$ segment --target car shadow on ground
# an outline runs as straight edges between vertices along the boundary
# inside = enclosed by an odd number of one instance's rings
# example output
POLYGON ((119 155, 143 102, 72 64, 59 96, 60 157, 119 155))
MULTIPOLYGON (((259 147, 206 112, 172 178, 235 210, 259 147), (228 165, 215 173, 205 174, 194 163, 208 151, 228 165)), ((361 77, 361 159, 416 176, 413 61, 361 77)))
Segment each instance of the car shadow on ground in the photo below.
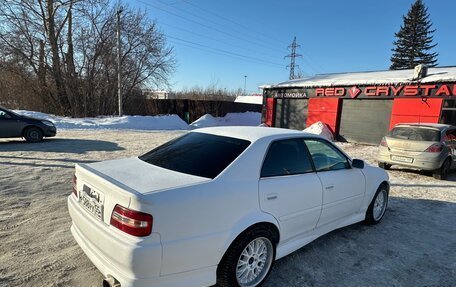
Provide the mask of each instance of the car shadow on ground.
MULTIPOLYGON (((423 170, 413 169, 402 167, 394 167, 394 166, 389 169, 391 171, 393 171, 407 173, 411 174, 415 174, 421 176, 426 176, 430 178, 433 178, 432 173, 431 171, 427 171, 423 170)), ((445 180, 442 180, 443 183, 445 181, 456 182, 456 169, 452 169, 445 180)))
POLYGON ((456 280, 456 274, 453 268, 456 261, 456 236, 456 228, 453 220, 456 215, 456 203, 442 201, 391 197, 389 206, 384 218, 378 225, 368 226, 360 223, 336 230, 325 235, 314 241, 297 251, 277 261, 264 287, 289 286, 386 286, 406 284, 408 286, 451 286, 456 280))
POLYGON ((113 142, 98 140, 62 138, 49 138, 37 143, 29 143, 25 141, 18 140, 4 141, 0 141, 0 152, 7 151, 15 152, 22 151, 50 152, 57 153, 71 153, 80 154, 92 151, 117 151, 124 150, 124 148, 113 142))
POLYGON ((94 160, 83 160, 64 158, 53 158, 47 157, 43 158, 24 156, 8 156, 0 155, 0 159, 21 160, 37 161, 37 160, 41 161, 45 160, 46 161, 51 161, 67 163, 90 163, 97 162, 94 160))
POLYGON ((74 168, 74 164, 87 164, 92 163, 97 161, 94 160, 82 160, 67 158, 51 158, 47 157, 39 158, 35 157, 19 156, 6 156, 0 155, 0 165, 11 166, 28 166, 32 167, 55 168, 74 168), (9 160, 7 161, 1 161, 3 160, 9 160))

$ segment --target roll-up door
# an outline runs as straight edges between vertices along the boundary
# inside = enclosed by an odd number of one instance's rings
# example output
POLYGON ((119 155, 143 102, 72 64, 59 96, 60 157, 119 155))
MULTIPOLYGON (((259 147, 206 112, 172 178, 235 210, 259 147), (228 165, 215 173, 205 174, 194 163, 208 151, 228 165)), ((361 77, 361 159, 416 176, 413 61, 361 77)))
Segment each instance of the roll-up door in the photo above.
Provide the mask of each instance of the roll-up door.
POLYGON ((275 126, 276 127, 286 128, 299 130, 303 130, 306 126, 307 117, 308 113, 308 99, 277 99, 276 109, 275 126))
POLYGON ((342 138, 350 142, 354 142, 374 144, 379 144, 383 136, 388 132, 392 110, 393 100, 363 100, 357 99, 355 100, 343 100, 339 134, 342 138))

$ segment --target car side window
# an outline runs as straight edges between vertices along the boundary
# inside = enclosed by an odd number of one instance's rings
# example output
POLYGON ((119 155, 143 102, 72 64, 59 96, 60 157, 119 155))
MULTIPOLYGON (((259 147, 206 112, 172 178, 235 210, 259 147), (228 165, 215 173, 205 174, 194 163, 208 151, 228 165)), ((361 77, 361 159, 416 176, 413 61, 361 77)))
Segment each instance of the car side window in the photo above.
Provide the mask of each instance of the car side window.
POLYGON ((310 153, 315 166, 316 171, 324 171, 345 169, 349 169, 350 165, 347 158, 338 150, 334 147, 328 143, 324 141, 315 139, 306 139, 305 143, 310 153))
POLYGON ((0 118, 3 119, 8 119, 12 117, 7 113, 7 112, 0 110, 0 118))
POLYGON ((268 149, 261 171, 261 177, 267 177, 280 176, 293 175, 313 172, 311 161, 305 148, 302 139, 288 139, 273 142, 268 149))

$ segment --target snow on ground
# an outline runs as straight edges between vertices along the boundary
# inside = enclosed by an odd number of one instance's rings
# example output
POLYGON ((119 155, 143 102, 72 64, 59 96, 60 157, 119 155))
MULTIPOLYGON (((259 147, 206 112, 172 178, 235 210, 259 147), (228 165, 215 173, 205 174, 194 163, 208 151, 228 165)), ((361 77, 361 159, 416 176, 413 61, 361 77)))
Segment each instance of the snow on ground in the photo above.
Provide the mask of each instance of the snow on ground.
POLYGON ((124 117, 109 116, 93 118, 75 118, 56 116, 38 112, 21 110, 15 110, 16 113, 26 116, 35 118, 48 120, 54 123, 58 129, 119 129, 142 130, 187 130, 195 128, 218 126, 258 126, 261 122, 261 113, 254 112, 236 113, 229 113, 224 117, 214 117, 208 114, 204 115, 199 119, 189 125, 178 116, 174 115, 146 116, 122 116, 124 117))
MULTIPOLYGON (((67 197, 71 192, 71 182, 75 163, 84 163, 139 155, 181 134, 185 131, 163 131, 159 132, 122 130, 61 130, 57 136, 36 144, 29 144, 19 139, 0 139, 0 287, 31 286, 101 286, 102 275, 87 258, 73 239, 69 229, 71 224, 66 203, 67 197)), ((391 198, 386 215, 380 224, 373 226, 357 224, 329 233, 290 255, 277 261, 264 287, 349 286, 453 286, 456 281, 456 172, 446 181, 435 180, 427 173, 394 167, 389 173, 392 185, 390 193, 391 198)), ((376 164, 375 157, 378 147, 344 143, 338 143, 351 157, 363 159, 369 163, 376 164)))
POLYGON ((189 125, 195 128, 199 128, 217 126, 257 126, 261 124, 261 113, 255 112, 246 112, 242 113, 228 113, 223 117, 214 117, 208 113, 189 125))
POLYGON ((49 120, 55 124, 58 129, 123 129, 146 130, 188 130, 189 128, 186 122, 182 120, 179 116, 175 115, 147 116, 125 116, 119 117, 111 116, 92 118, 73 118, 56 116, 38 112, 16 110, 15 112, 22 115, 30 117, 49 120))

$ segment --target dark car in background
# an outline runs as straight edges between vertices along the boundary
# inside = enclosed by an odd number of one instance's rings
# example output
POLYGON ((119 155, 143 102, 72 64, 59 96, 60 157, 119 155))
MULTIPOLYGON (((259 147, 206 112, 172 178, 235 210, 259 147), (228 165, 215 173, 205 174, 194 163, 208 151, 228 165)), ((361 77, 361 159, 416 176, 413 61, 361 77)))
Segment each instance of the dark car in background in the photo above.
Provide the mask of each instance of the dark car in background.
POLYGON ((20 115, 0 106, 0 138, 10 138, 21 137, 25 138, 29 142, 38 142, 42 141, 43 137, 52 137, 56 135, 56 127, 51 121, 33 118, 25 116, 20 115))

